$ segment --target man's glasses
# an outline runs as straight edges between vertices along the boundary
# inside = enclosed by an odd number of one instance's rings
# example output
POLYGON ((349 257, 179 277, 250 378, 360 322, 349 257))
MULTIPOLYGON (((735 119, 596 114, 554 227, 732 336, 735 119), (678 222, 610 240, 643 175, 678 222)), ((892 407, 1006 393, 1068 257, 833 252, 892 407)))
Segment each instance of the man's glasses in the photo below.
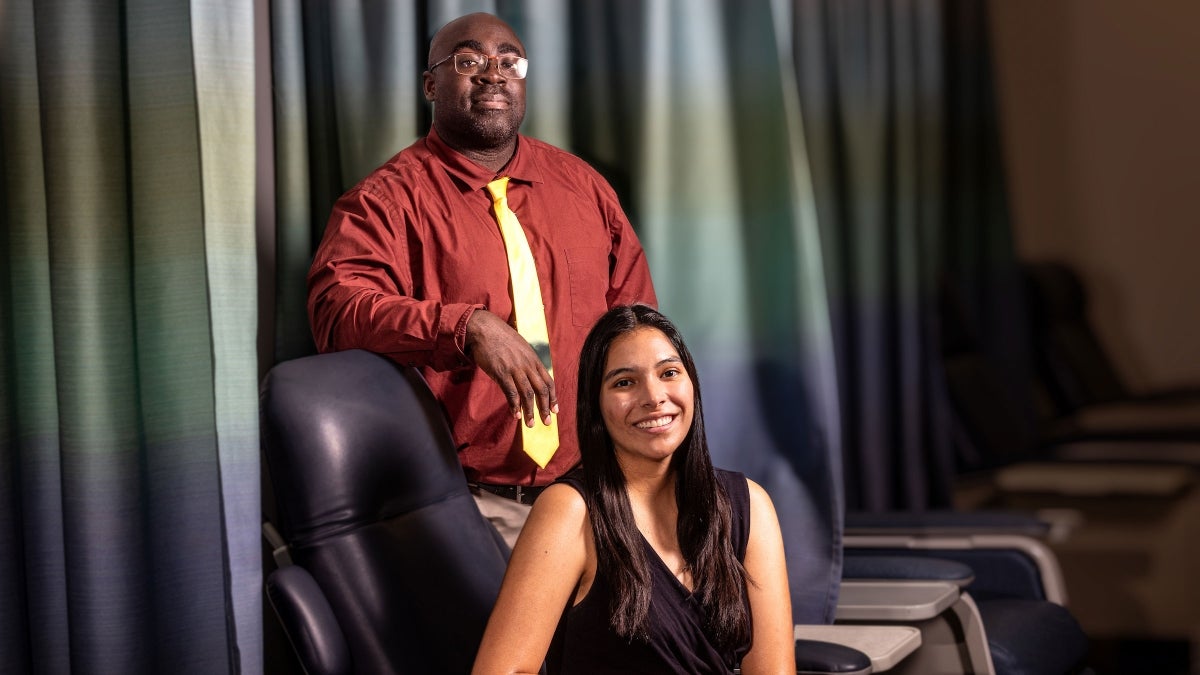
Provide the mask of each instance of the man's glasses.
POLYGON ((513 55, 488 56, 481 54, 465 52, 451 54, 428 67, 429 72, 449 60, 453 59, 454 68, 457 74, 472 76, 485 74, 490 63, 494 61, 501 76, 511 79, 525 79, 528 67, 528 62, 525 58, 513 55))

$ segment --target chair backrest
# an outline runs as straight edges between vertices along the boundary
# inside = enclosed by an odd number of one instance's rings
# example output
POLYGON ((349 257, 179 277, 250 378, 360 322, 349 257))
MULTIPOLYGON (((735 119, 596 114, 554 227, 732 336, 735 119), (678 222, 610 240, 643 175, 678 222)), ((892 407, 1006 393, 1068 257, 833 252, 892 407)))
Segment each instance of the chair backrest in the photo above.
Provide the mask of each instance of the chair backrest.
POLYGON ((1087 405, 1126 398, 1130 393, 1114 364, 1100 342, 1088 315, 1086 290, 1076 271, 1067 265, 1053 262, 1025 263, 1022 267, 1025 284, 1036 370, 1061 414, 1068 414, 1087 405))
POLYGON ((260 392, 264 464, 275 499, 277 526, 290 548, 292 561, 310 572, 329 602, 349 649, 356 673, 468 673, 505 571, 506 550, 478 511, 468 489, 443 413, 418 372, 362 350, 306 357, 278 364, 265 378, 260 392))
POLYGON ((967 317, 964 301, 951 280, 942 284, 939 300, 941 355, 946 391, 955 417, 958 434, 957 470, 961 473, 984 471, 1031 458, 1037 451, 1039 430, 1032 384, 1012 377, 984 353, 967 317))

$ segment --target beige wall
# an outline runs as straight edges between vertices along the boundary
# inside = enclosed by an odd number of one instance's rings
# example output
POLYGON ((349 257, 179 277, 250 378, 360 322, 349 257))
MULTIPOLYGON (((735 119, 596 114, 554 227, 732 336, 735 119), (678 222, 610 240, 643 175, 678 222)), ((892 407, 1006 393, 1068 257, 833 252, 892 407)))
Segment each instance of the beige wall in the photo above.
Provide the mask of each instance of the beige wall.
POLYGON ((1091 291, 1094 317, 1102 337, 1132 386, 1151 387, 1187 381, 1200 382, 1200 2, 1193 0, 1001 0, 989 4, 1010 195, 1019 255, 1029 259, 1063 258, 1079 267, 1091 291))

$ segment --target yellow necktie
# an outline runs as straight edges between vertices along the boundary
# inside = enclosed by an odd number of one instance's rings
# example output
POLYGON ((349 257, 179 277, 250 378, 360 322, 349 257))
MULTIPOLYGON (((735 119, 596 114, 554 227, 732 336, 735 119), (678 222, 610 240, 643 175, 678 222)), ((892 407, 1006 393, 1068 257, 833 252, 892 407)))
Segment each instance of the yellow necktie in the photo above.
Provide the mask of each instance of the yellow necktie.
MULTIPOLYGON (((525 234, 514 212, 509 208, 506 195, 508 177, 501 177, 488 184, 487 188, 493 198, 493 207, 505 244, 509 268, 515 327, 519 334, 528 341, 538 355, 546 369, 553 375, 546 318, 534 259, 525 234)), ((544 425, 538 414, 532 429, 520 421, 523 451, 544 469, 559 446, 559 440, 556 416, 551 413, 549 425, 544 425)))

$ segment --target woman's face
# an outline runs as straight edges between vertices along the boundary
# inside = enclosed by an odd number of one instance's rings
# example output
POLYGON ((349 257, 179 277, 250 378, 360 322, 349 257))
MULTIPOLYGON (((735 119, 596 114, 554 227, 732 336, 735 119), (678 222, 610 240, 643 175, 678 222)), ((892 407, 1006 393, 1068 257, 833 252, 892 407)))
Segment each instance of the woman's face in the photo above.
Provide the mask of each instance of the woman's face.
POLYGON ((693 384, 674 346, 659 329, 642 327, 615 340, 609 348, 600 393, 601 413, 619 459, 623 464, 629 460, 643 459, 658 460, 668 459, 685 439, 692 425, 694 406, 693 384))

